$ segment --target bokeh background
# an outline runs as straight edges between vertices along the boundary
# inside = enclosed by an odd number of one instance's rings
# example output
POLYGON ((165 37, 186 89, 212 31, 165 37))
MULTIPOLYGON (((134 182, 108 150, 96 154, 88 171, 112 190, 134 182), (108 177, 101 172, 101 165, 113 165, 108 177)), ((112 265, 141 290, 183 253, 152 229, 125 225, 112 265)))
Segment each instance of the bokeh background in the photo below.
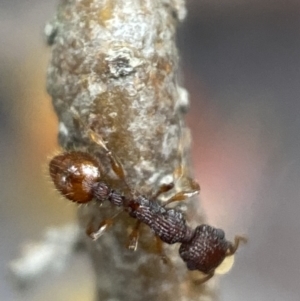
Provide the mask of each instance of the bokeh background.
MULTIPOLYGON (((300 141, 300 0, 189 0, 188 4, 189 16, 179 30, 178 40, 185 85, 189 90, 191 98, 191 109, 187 118, 193 133, 193 155, 196 177, 202 186, 201 197, 209 222, 226 230, 229 237, 242 233, 248 234, 249 243, 241 248, 236 258, 236 264, 229 274, 221 278, 220 301, 251 301, 255 300, 290 301, 300 300, 300 141)), ((83 255, 75 255, 66 271, 58 275, 47 274, 28 290, 17 290, 7 273, 8 263, 20 255, 21 245, 26 242, 41 239, 46 227, 62 225, 75 219, 75 207, 58 198, 46 176, 47 159, 57 148, 56 137, 57 121, 45 90, 45 75, 49 52, 43 41, 43 26, 54 14, 57 0, 0 0, 0 225, 0 300, 9 301, 61 301, 92 300, 94 283, 90 261, 83 255)))

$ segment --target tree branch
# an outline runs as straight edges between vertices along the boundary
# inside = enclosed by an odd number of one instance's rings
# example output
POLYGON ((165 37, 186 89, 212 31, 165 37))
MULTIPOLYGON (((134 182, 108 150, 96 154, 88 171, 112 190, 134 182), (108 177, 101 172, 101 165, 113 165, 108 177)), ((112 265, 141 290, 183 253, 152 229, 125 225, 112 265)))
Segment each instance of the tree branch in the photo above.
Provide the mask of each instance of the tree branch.
MULTIPOLYGON (((177 24, 184 19, 186 12, 183 0, 62 0, 55 17, 46 27, 48 42, 52 47, 52 58, 48 71, 48 90, 59 119, 59 142, 65 150, 81 149, 98 157, 106 170, 111 183, 119 189, 123 185, 110 174, 107 156, 87 137, 86 128, 75 120, 71 108, 76 109, 83 124, 90 127, 103 137, 109 149, 118 157, 126 172, 126 181, 129 186, 140 193, 149 196, 155 192, 161 184, 171 180, 174 172, 182 163, 188 169, 189 155, 189 132, 184 123, 184 113, 188 106, 187 92, 177 84, 178 55, 175 43, 175 33, 177 24), (177 152, 183 140, 184 151, 177 152)), ((134 220, 123 212, 116 220, 115 224, 96 242, 86 237, 86 243, 92 259, 97 279, 98 300, 209 300, 214 300, 213 281, 200 286, 193 285, 193 280, 197 275, 187 269, 178 254, 178 246, 164 246, 166 254, 170 257, 172 264, 164 264, 155 250, 154 237, 147 227, 142 227, 138 250, 133 252, 125 248, 130 229, 134 226, 134 220)), ((111 206, 101 206, 93 203, 79 208, 79 219, 83 230, 92 221, 99 221, 111 216, 116 212, 111 206)), ((180 205, 192 219, 195 225, 203 222, 202 213, 196 200, 191 200, 180 205)))

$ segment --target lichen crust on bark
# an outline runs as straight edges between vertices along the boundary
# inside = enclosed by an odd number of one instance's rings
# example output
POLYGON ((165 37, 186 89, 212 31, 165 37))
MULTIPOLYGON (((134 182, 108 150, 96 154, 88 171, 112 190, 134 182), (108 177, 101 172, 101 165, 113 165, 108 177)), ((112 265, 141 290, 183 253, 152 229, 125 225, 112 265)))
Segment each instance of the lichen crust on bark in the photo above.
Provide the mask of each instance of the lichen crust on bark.
MULTIPOLYGON (((126 173, 126 181, 133 190, 148 196, 154 193, 161 183, 170 178, 182 160, 187 161, 189 145, 184 146, 185 151, 178 155, 178 149, 183 136, 188 136, 189 132, 184 123, 183 117, 187 104, 187 93, 177 82, 178 56, 175 40, 176 27, 186 14, 184 0, 62 0, 55 17, 46 27, 47 40, 52 49, 52 58, 48 69, 47 88, 59 120, 59 143, 66 150, 78 149, 90 152, 96 156, 107 171, 108 181, 118 189, 118 180, 110 172, 108 160, 103 152, 87 135, 85 127, 90 127, 103 137, 108 147, 121 162, 126 173), (78 123, 72 112, 73 107, 78 113, 83 124, 78 123)), ((178 255, 178 246, 165 246, 165 251, 171 259, 172 264, 164 264, 155 250, 154 235, 145 227, 141 228, 139 248, 135 253, 125 248, 128 233, 134 224, 134 220, 125 213, 121 213, 116 220, 115 224, 95 242, 86 237, 86 242, 93 260, 97 282, 97 295, 99 300, 214 300, 213 281, 209 285, 195 286, 192 281, 194 274, 188 271, 178 255)), ((108 205, 100 206, 94 202, 79 208, 79 219, 83 229, 92 220, 96 222, 108 217, 114 213, 115 209, 108 205)), ((197 203, 191 201, 186 202, 183 208, 187 207, 187 214, 193 210, 194 223, 202 223, 202 213, 197 203)))

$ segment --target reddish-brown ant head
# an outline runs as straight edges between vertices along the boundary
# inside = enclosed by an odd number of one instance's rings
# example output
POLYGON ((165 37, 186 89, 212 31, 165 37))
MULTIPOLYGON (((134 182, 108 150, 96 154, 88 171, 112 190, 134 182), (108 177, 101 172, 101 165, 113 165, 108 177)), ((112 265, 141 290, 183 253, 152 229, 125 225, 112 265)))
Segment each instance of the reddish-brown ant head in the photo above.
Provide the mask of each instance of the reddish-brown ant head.
POLYGON ((188 269, 193 270, 198 270, 204 273, 208 274, 214 271, 222 262, 225 258, 230 244, 225 238, 224 230, 214 228, 208 225, 203 224, 199 226, 195 229, 194 234, 191 240, 187 243, 182 243, 179 250, 180 255, 187 265, 188 269))
POLYGON ((75 152, 64 153, 54 157, 49 164, 49 172, 56 188, 63 196, 76 203, 86 203, 92 200, 93 196, 93 185, 100 180, 100 171, 98 162, 91 156, 86 153, 73 151, 75 152))

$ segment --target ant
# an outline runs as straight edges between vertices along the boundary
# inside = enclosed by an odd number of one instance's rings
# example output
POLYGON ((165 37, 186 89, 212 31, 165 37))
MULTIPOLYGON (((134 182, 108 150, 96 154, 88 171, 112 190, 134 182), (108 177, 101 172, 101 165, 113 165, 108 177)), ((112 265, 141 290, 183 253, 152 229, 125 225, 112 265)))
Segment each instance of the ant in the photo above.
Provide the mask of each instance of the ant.
MULTIPOLYGON (((112 205, 120 207, 132 217, 136 219, 137 223, 129 237, 130 241, 128 248, 136 251, 139 234, 139 227, 142 222, 150 227, 158 239, 168 244, 180 243, 179 254, 189 270, 198 270, 206 275, 199 282, 204 283, 214 275, 216 269, 226 257, 235 254, 241 241, 247 241, 244 237, 236 236, 233 243, 226 240, 224 231, 205 224, 200 225, 193 229, 188 226, 182 213, 179 209, 166 207, 170 203, 184 200, 198 193, 200 189, 199 185, 192 178, 187 178, 190 188, 185 191, 179 191, 172 196, 163 204, 157 199, 161 194, 169 191, 174 188, 174 183, 163 184, 153 196, 148 198, 138 193, 131 193, 129 197, 111 188, 107 181, 103 180, 103 174, 100 161, 88 153, 80 151, 72 151, 59 154, 52 159, 49 164, 49 173, 56 188, 66 199, 79 204, 86 204, 94 200, 100 204, 105 201, 109 201, 112 205)), ((88 137, 104 151, 110 162, 111 169, 126 185, 130 189, 126 183, 124 170, 118 159, 107 147, 101 136, 90 128, 86 129, 88 137)), ((105 229, 112 224, 113 218, 102 221, 96 230, 91 226, 87 227, 86 233, 95 240, 100 237, 105 229)), ((73 112, 76 119, 80 120, 77 112, 73 112)))

